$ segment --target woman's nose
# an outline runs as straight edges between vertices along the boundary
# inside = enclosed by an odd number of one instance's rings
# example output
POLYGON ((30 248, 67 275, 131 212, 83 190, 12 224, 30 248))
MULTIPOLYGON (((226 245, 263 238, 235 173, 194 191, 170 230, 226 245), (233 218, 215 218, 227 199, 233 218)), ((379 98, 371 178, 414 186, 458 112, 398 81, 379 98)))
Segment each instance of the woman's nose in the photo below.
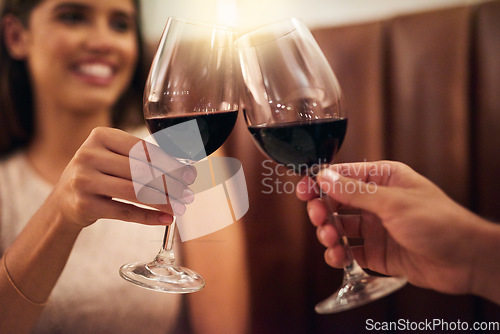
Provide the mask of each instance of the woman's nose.
POLYGON ((113 32, 107 21, 101 20, 97 20, 91 26, 88 34, 86 43, 88 48, 94 51, 102 53, 108 52, 112 50, 113 46, 116 41, 116 37, 113 32))

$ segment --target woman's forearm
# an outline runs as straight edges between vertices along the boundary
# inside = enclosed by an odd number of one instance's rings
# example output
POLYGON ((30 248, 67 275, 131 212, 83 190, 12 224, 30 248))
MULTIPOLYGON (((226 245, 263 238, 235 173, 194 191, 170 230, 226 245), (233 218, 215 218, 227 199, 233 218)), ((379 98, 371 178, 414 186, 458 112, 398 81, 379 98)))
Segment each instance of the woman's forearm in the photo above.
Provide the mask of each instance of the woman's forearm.
POLYGON ((81 228, 63 221, 55 206, 51 204, 50 197, 31 219, 18 237, 3 256, 0 274, 0 332, 28 332, 38 318, 65 265, 76 239, 80 232, 81 228))

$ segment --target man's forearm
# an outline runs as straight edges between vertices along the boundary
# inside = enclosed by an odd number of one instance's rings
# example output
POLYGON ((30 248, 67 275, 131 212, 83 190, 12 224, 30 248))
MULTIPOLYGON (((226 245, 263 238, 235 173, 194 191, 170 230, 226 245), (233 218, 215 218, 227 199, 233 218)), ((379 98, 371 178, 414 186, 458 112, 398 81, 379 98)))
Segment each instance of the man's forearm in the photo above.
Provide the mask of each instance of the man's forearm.
POLYGON ((472 293, 485 298, 497 304, 500 304, 500 224, 483 221, 478 236, 474 241, 473 247, 475 263, 472 264, 474 272, 472 274, 473 280, 472 289, 472 293))

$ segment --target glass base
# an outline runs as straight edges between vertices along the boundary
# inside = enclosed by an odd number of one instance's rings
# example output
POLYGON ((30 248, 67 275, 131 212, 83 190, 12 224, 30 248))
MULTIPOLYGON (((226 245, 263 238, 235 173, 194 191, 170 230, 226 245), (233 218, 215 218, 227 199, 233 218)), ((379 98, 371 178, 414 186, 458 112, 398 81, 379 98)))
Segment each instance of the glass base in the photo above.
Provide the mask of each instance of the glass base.
POLYGON ((205 282, 202 276, 190 269, 174 265, 159 263, 154 261, 149 263, 135 263, 123 265, 120 269, 120 276, 126 280, 145 288, 153 290, 179 294, 196 292, 200 290, 205 286, 205 282))
POLYGON ((405 277, 383 277, 364 275, 356 279, 344 281, 341 288, 328 298, 315 306, 315 311, 320 314, 330 314, 343 311, 364 305, 370 302, 383 297, 403 287, 407 281, 405 277))

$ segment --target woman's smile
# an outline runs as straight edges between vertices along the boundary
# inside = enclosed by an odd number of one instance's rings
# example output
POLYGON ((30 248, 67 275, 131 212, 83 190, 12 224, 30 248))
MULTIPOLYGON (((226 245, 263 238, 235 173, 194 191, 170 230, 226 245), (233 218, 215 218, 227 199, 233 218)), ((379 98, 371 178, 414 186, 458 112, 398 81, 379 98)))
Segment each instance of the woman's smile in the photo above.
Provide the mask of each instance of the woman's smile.
POLYGON ((116 69, 113 65, 108 62, 100 61, 84 61, 76 64, 73 68, 73 73, 79 78, 85 82, 92 85, 105 86, 112 84, 116 73, 116 69))

